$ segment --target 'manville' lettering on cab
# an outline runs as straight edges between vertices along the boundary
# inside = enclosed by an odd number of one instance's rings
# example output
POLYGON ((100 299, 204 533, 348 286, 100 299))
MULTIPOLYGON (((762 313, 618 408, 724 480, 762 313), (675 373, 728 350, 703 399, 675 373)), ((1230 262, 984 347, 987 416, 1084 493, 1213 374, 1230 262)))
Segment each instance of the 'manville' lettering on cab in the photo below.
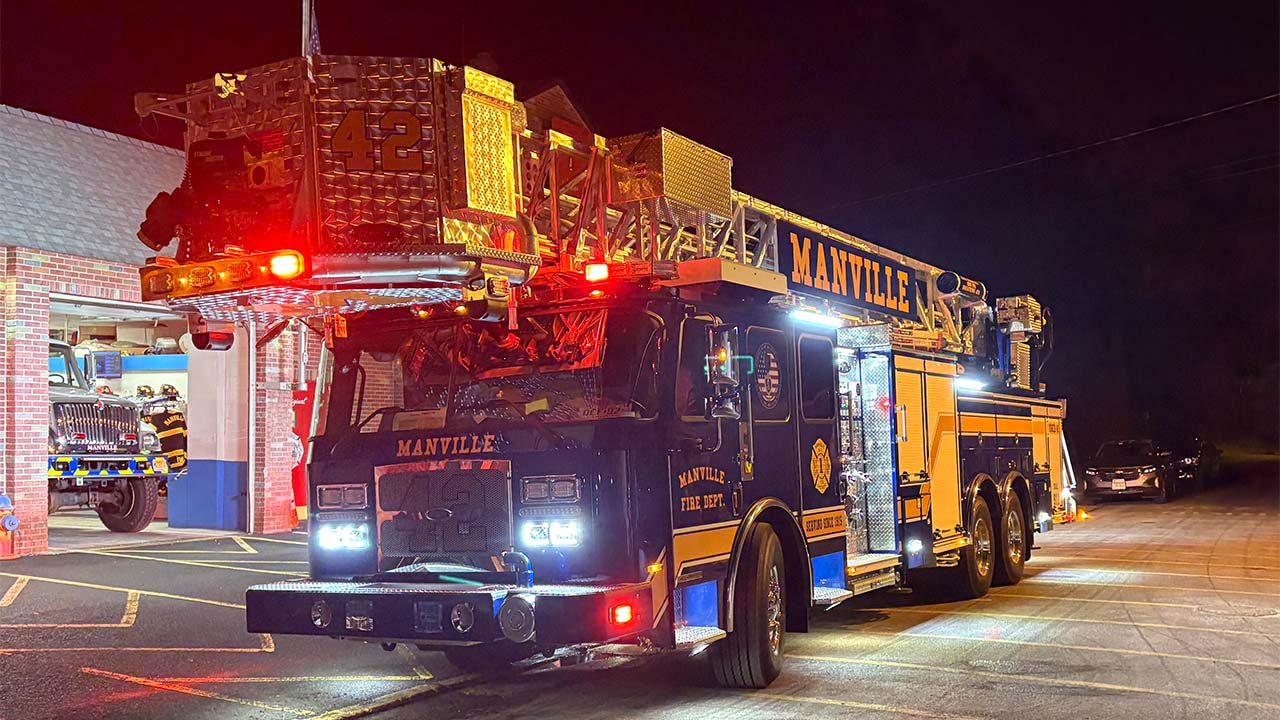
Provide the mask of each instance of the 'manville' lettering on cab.
POLYGON ((886 311, 899 316, 912 316, 915 290, 912 281, 912 273, 908 268, 883 258, 865 253, 847 243, 810 233, 794 225, 779 222, 780 271, 786 273, 790 286, 802 292, 819 291, 834 301, 886 311))
POLYGON ((470 434, 466 435, 397 440, 396 457, 449 456, 494 452, 494 443, 496 438, 494 434, 470 434))

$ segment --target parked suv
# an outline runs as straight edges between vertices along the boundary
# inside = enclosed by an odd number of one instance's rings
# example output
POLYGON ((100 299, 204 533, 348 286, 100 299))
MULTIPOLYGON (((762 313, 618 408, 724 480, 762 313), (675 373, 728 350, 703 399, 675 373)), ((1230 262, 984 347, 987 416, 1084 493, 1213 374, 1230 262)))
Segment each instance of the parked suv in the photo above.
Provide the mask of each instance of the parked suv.
POLYGON ((1097 497, 1138 496, 1164 502, 1177 494, 1181 459, 1149 439, 1130 439, 1104 442, 1085 468, 1086 494, 1097 497))
POLYGON ((72 507, 94 507, 106 528, 116 532, 137 532, 148 526, 156 514, 160 481, 166 477, 168 465, 160 450, 161 446, 155 430, 142 421, 138 404, 125 398, 93 391, 91 381, 93 362, 91 356, 83 369, 68 344, 59 341, 49 340, 49 446, 48 469, 50 512, 72 507))

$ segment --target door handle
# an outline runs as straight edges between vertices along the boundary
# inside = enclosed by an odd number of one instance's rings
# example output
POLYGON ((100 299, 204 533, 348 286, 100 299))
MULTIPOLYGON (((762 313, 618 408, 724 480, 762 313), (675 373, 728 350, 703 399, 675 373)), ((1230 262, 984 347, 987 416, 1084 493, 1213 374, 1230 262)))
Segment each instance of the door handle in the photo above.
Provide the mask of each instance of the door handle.
POLYGON ((899 443, 904 443, 908 441, 907 425, 907 405, 905 403, 895 406, 895 415, 898 420, 898 424, 895 440, 899 443))

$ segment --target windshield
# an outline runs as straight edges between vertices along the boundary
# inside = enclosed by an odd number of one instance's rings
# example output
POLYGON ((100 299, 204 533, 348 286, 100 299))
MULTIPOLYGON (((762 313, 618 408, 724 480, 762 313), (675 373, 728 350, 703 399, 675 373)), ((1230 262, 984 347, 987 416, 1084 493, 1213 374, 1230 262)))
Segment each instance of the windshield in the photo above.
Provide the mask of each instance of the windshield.
POLYGON ((336 350, 328 420, 343 426, 362 423, 361 432, 452 429, 467 430, 491 420, 545 424, 579 422, 611 418, 651 418, 657 409, 657 370, 662 321, 654 314, 637 310, 604 308, 571 312, 530 312, 521 314, 515 331, 503 323, 457 322, 427 323, 412 327, 379 328, 370 333, 351 328, 356 347, 336 350))
POLYGON ((75 388, 88 391, 88 384, 71 349, 67 347, 57 346, 49 346, 49 357, 48 382, 51 387, 75 388))
POLYGON ((1140 462, 1152 459, 1157 454, 1153 442, 1146 440, 1104 442, 1097 455, 1097 461, 1105 463, 1125 463, 1140 462))

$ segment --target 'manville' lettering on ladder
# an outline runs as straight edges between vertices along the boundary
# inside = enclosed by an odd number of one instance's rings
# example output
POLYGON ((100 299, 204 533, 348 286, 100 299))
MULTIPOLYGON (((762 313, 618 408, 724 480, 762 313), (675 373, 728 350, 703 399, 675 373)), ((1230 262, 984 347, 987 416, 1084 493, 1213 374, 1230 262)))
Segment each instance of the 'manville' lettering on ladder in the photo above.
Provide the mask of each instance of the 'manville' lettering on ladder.
POLYGON ((790 259, 789 283, 796 291, 803 292, 808 288, 829 296, 833 301, 888 311, 892 314, 910 316, 913 310, 914 290, 911 270, 894 262, 865 253, 846 243, 819 235, 815 238, 801 228, 785 223, 779 223, 781 271, 787 272, 785 260, 790 259))

